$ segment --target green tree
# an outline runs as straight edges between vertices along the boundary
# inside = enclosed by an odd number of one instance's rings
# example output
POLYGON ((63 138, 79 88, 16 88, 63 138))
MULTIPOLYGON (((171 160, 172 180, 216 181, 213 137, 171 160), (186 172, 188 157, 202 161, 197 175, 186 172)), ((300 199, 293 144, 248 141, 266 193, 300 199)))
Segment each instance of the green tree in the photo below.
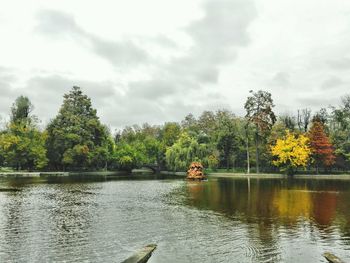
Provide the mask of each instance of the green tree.
POLYGON ((294 131, 296 127, 296 122, 294 117, 288 114, 284 114, 279 117, 279 121, 283 123, 287 130, 288 129, 290 131, 294 131))
POLYGON ((11 119, 6 128, 0 135, 0 151, 4 164, 12 167, 18 170, 25 169, 39 169, 43 168, 47 165, 47 161, 45 143, 47 137, 46 132, 42 132, 37 128, 36 119, 35 117, 30 115, 33 108, 33 105, 27 97, 21 96, 15 100, 11 109, 11 119))
POLYGON ((123 142, 118 144, 113 155, 114 164, 117 168, 121 170, 130 171, 134 168, 139 168, 143 164, 147 163, 146 149, 144 144, 138 141, 136 141, 132 143, 127 143, 123 142))
POLYGON ((208 166, 211 170, 216 171, 216 170, 218 167, 219 163, 218 154, 212 154, 208 156, 208 166))
POLYGON ((220 154, 223 158, 227 170, 228 170, 232 161, 235 150, 237 150, 237 140, 236 129, 234 121, 234 116, 231 112, 227 111, 218 111, 216 115, 217 123, 216 137, 217 145, 217 149, 219 150, 220 154))
POLYGON ((246 116, 247 120, 255 125, 255 139, 256 161, 256 172, 259 173, 259 147, 261 138, 265 137, 266 132, 270 131, 273 125, 276 121, 276 117, 273 111, 274 104, 270 93, 265 91, 260 90, 257 92, 249 91, 252 95, 248 97, 244 107, 245 107, 246 111, 246 116))
POLYGON ((197 133, 198 131, 198 123, 196 119, 192 113, 191 113, 186 116, 185 117, 183 121, 181 121, 181 124, 182 128, 187 130, 188 132, 192 133, 197 133))
POLYGON ((205 163, 207 162, 208 150, 207 146, 204 144, 200 144, 195 138, 191 137, 185 132, 180 135, 178 140, 170 147, 167 148, 166 153, 166 163, 169 170, 176 171, 186 171, 189 165, 193 161, 197 161, 205 163))
POLYGON ((143 143, 145 147, 147 160, 146 160, 145 164, 153 164, 157 166, 159 171, 161 169, 160 165, 160 161, 161 155, 160 157, 161 151, 160 153, 161 147, 161 142, 155 138, 150 136, 147 136, 143 141, 143 143))
POLYGON ((6 131, 0 135, 0 147, 1 155, 3 156, 5 164, 18 170, 25 169, 40 169, 44 168, 47 164, 46 150, 45 147, 46 133, 40 132, 33 124, 25 123, 23 120, 22 122, 10 123, 6 131))
POLYGON ((318 122, 323 123, 321 124, 325 126, 323 127, 327 127, 324 125, 326 125, 329 118, 329 116, 328 112, 326 108, 322 108, 317 112, 316 112, 312 119, 312 122, 318 122))
POLYGON ((328 126, 331 141, 334 146, 335 150, 336 157, 336 163, 337 167, 342 169, 349 170, 350 166, 350 96, 348 95, 342 98, 342 104, 338 107, 331 107, 331 113, 329 117, 328 126))
POLYGON ((96 169, 105 167, 106 163, 102 160, 108 159, 107 155, 113 154, 109 152, 110 144, 108 129, 102 125, 97 115, 96 110, 92 108, 91 99, 83 94, 80 88, 75 86, 69 93, 64 95, 64 100, 58 114, 49 124, 47 128, 48 136, 47 145, 50 168, 59 169, 63 169, 67 168, 72 169, 92 168, 96 169))
POLYGON ((28 121, 32 118, 30 118, 30 114, 34 108, 33 104, 31 102, 28 97, 23 96, 19 96, 15 101, 13 104, 13 106, 11 108, 11 122, 19 122, 24 120, 28 121))
MULTIPOLYGON (((146 123, 141 126, 135 125, 126 127, 123 131, 118 133, 116 142, 117 146, 129 144, 128 145, 133 148, 136 145, 143 145, 142 149, 144 152, 142 153, 143 157, 142 160, 144 165, 153 165, 157 166, 157 169, 160 170, 162 155, 162 144, 160 140, 160 132, 161 130, 159 126, 152 126, 146 123)), ((132 162, 133 165, 141 165, 136 162, 132 162)), ((131 168, 137 168, 136 167, 131 168)))
POLYGON ((166 147, 172 146, 177 140, 179 137, 181 132, 181 128, 179 124, 175 122, 168 122, 167 124, 166 122, 161 132, 161 136, 162 144, 166 147))
MULTIPOLYGON (((200 129, 203 133, 209 137, 213 137, 213 135, 217 129, 217 114, 211 111, 204 111, 200 116, 198 120, 198 125, 200 129)), ((222 112, 225 112, 225 110, 222 110, 222 112)))

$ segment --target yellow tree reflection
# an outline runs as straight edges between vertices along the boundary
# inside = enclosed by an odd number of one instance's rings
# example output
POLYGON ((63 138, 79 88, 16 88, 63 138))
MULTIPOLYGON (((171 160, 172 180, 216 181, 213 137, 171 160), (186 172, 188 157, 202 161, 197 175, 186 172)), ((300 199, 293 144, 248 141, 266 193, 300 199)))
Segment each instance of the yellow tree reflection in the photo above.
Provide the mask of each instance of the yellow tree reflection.
POLYGON ((274 193, 273 204, 280 218, 289 221, 287 222, 293 223, 297 221, 299 217, 310 218, 312 211, 313 207, 312 198, 310 192, 305 188, 300 189, 282 189, 274 193))

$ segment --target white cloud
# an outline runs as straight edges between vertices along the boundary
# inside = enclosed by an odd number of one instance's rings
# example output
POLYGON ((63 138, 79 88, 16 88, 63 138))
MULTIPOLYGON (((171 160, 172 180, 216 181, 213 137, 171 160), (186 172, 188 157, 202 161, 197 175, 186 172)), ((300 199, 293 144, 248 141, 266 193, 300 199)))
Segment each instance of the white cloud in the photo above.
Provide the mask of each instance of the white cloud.
POLYGON ((42 0, 13 1, 3 1, 0 13, 0 33, 2 37, 0 53, 0 90, 1 94, 0 115, 6 115, 15 97, 22 94, 28 95, 36 106, 35 114, 46 122, 55 115, 62 101, 62 95, 74 85, 80 85, 91 98, 102 120, 113 127, 119 127, 128 124, 147 122, 156 123, 180 119, 190 112, 198 114, 203 110, 229 107, 239 114, 244 114, 243 106, 249 90, 263 89, 272 92, 277 112, 292 111, 301 107, 310 106, 315 109, 335 103, 347 92, 350 81, 350 40, 348 19, 350 12, 350 2, 339 0, 311 0, 307 1, 279 0, 268 1, 260 0, 157 0, 139 1, 103 0, 99 1, 71 0, 50 1, 42 0))

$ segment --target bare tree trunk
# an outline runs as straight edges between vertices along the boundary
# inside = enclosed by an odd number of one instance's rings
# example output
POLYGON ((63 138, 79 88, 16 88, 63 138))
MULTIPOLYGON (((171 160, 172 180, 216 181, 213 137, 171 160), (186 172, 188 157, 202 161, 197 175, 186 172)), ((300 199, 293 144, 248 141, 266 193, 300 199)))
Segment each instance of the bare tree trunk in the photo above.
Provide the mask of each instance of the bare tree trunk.
POLYGON ((256 131, 256 145, 255 143, 256 149, 256 173, 259 173, 259 151, 258 147, 259 149, 259 143, 258 134, 256 131))
POLYGON ((236 156, 234 155, 231 156, 232 160, 232 171, 235 172, 235 168, 236 156))
POLYGON ((250 162, 249 147, 249 138, 247 133, 246 147, 247 157, 247 174, 250 174, 250 162))
POLYGON ((226 170, 229 171, 229 155, 227 155, 226 158, 226 170))
POLYGON ((247 184, 248 182, 247 186, 248 184, 248 202, 250 199, 250 177, 248 177, 247 184))

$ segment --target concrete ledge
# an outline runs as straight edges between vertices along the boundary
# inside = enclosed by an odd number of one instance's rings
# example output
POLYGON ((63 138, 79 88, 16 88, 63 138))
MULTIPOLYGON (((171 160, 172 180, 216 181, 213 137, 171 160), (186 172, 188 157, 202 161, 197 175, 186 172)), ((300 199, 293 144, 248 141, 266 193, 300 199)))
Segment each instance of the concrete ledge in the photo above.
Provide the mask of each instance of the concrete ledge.
POLYGON ((121 262, 122 263, 145 263, 148 261, 152 254, 155 249, 156 249, 157 245, 153 244, 152 244, 145 246, 145 247, 138 251, 130 257, 127 259, 121 262))
POLYGON ((183 176, 187 176, 187 173, 185 172, 178 172, 164 171, 160 171, 160 174, 164 175, 168 175, 183 176))
POLYGON ((5 173, 0 173, 0 177, 9 178, 9 177, 14 178, 27 178, 40 177, 40 172, 7 172, 5 173))
POLYGON ((326 175, 304 175, 298 174, 300 175, 289 176, 281 174, 254 174, 234 173, 212 173, 208 174, 209 179, 210 178, 241 178, 262 179, 285 179, 289 178, 302 179, 315 179, 315 180, 319 179, 340 180, 350 180, 350 175, 348 174, 326 175))
POLYGON ((40 177, 65 177, 69 176, 69 173, 67 172, 41 172, 40 175, 40 177))
POLYGON ((329 252, 325 252, 323 255, 327 260, 328 262, 333 263, 346 263, 343 261, 339 258, 333 254, 329 252))
POLYGON ((4 172, 0 173, 0 178, 37 178, 42 177, 40 178, 61 177, 71 177, 69 176, 76 177, 101 177, 118 176, 125 175, 125 172, 121 171, 92 171, 88 172, 82 171, 84 172, 4 172))

